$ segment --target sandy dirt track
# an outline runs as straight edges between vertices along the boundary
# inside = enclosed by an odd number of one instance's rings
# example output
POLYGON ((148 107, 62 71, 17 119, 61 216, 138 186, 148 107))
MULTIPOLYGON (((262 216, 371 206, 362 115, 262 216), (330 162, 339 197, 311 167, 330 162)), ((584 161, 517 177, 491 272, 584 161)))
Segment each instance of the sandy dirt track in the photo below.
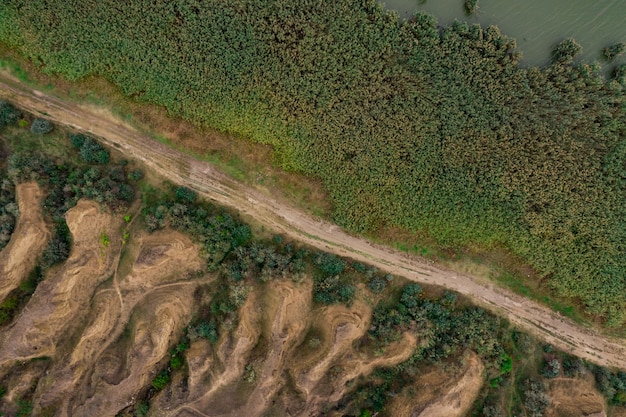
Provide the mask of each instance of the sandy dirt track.
POLYGON ((583 327, 552 311, 547 307, 519 296, 488 281, 436 267, 397 251, 371 243, 364 239, 351 236, 332 224, 313 217, 284 202, 268 196, 221 173, 208 163, 200 161, 153 140, 113 117, 104 110, 62 101, 38 91, 34 91, 15 80, 2 75, 0 82, 0 98, 7 99, 28 112, 43 114, 56 123, 83 130, 101 138, 104 143, 118 149, 129 157, 141 160, 152 170, 175 183, 185 185, 217 203, 233 208, 276 231, 314 247, 371 264, 381 269, 417 282, 442 286, 468 296, 477 304, 506 317, 517 326, 526 330, 561 349, 601 365, 626 368, 626 342, 597 334, 594 330, 583 327))

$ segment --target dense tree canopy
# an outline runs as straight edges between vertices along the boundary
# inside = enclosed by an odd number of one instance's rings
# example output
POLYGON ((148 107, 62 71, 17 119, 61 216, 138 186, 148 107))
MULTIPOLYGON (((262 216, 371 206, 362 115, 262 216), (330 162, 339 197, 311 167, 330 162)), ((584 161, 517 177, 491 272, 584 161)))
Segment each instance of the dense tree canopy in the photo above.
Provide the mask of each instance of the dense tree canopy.
POLYGON ((360 233, 388 225, 427 232, 444 245, 503 244, 542 272, 561 295, 581 298, 590 309, 616 326, 624 321, 626 300, 626 110, 624 69, 617 69, 615 80, 604 80, 595 66, 571 64, 578 44, 567 40, 556 49, 554 63, 545 68, 520 69, 514 41, 500 34, 497 28, 457 23, 442 29, 431 16, 420 14, 406 24, 372 0, 340 0, 329 2, 302 0, 257 1, 137 0, 122 3, 115 1, 7 0, 0 5, 0 40, 41 65, 45 71, 76 79, 93 74, 106 77, 131 97, 162 105, 186 119, 273 145, 284 167, 320 177, 333 197, 335 221, 360 233))

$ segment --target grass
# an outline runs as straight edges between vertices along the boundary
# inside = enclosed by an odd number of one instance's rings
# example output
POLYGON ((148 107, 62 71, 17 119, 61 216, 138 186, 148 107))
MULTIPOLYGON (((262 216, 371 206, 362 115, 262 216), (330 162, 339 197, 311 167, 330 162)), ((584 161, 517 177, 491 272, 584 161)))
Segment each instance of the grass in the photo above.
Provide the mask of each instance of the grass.
POLYGON ((8 146, 14 152, 21 152, 30 153, 39 151, 43 151, 52 156, 64 159, 71 158, 71 149, 66 135, 63 130, 56 129, 49 133, 44 135, 35 135, 31 133, 28 127, 30 123, 25 126, 22 123, 17 126, 7 126, 3 131, 2 135, 8 146))

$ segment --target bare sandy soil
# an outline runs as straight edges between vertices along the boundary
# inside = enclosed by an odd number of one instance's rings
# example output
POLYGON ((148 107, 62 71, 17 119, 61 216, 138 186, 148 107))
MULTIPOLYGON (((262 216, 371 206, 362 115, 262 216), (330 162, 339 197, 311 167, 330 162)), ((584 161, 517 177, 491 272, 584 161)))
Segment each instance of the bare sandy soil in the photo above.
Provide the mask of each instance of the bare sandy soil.
POLYGON ((43 113, 54 122, 92 133, 130 157, 140 160, 157 173, 175 183, 186 185, 218 203, 235 209, 277 232, 324 250, 372 264, 382 270, 419 282, 442 286, 468 296, 476 303, 507 318, 516 325, 563 350, 601 365, 623 367, 626 354, 626 342, 599 334, 596 330, 581 326, 542 305, 519 296, 486 280, 437 267, 422 260, 388 248, 372 244, 364 239, 349 235, 336 226, 306 214, 284 202, 244 185, 221 173, 208 163, 196 160, 149 138, 114 117, 105 110, 61 101, 38 91, 33 91, 5 74, 0 85, 0 96, 33 113, 43 113))
POLYGON ((0 253, 0 303, 2 303, 9 293, 16 288, 25 280, 30 272, 34 267, 37 259, 43 251, 50 237, 50 233, 42 217, 41 203, 43 195, 37 183, 31 182, 17 185, 16 190, 16 195, 20 214, 14 231, 8 244, 0 253))
POLYGON ((114 245, 105 248, 101 244, 101 234, 114 235, 116 222, 111 215, 100 211, 99 205, 82 199, 76 206, 67 212, 66 220, 73 239, 73 247, 68 259, 60 270, 52 276, 47 277, 38 287, 25 308, 10 328, 0 335, 0 370, 17 360, 23 360, 45 356, 54 356, 57 346, 81 320, 80 311, 86 309, 91 299, 96 286, 107 278, 111 271, 113 258, 111 249, 114 245))
POLYGON ((341 306, 319 307, 312 306, 312 290, 311 279, 299 284, 288 281, 280 280, 267 283, 263 288, 253 291, 242 308, 239 324, 230 336, 224 335, 214 348, 204 340, 194 341, 187 355, 190 372, 185 393, 182 389, 182 381, 157 396, 151 416, 256 416, 277 415, 294 416, 318 416, 323 405, 335 403, 350 392, 359 376, 368 376, 378 366, 392 366, 404 361, 414 352, 416 341, 414 336, 407 334, 400 340, 388 346, 384 352, 377 354, 360 351, 354 344, 367 333, 371 319, 371 308, 358 300, 352 307, 341 306), (323 343, 311 348, 307 336, 312 327, 317 328, 323 343), (301 350, 311 350, 303 355, 301 350))
POLYGON ((588 375, 585 379, 556 378, 550 381, 548 387, 548 394, 552 402, 545 414, 546 417, 607 417, 605 400, 601 394, 595 387, 593 376, 588 375))
POLYGON ((418 377, 416 381, 411 387, 407 388, 390 402, 388 411, 390 415, 401 417, 462 417, 467 413, 479 393, 484 381, 483 373, 484 367, 479 358, 474 353, 466 353, 463 367, 455 373, 446 372, 436 368, 418 377))

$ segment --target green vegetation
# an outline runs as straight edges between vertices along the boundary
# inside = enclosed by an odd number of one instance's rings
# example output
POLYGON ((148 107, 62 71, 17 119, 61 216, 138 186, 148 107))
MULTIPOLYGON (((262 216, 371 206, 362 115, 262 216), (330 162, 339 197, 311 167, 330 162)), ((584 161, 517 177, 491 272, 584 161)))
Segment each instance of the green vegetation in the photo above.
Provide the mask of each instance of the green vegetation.
POLYGON ((163 370, 154 378, 151 384, 154 389, 156 390, 160 390, 164 388, 168 384, 170 380, 170 376, 168 371, 167 370, 163 370))
POLYGON ((465 10, 468 15, 472 15, 475 14, 478 10, 478 0, 465 0, 464 4, 465 10))
POLYGON ((626 43, 624 42, 620 42, 607 47, 603 50, 603 54, 606 60, 610 62, 611 61, 612 61, 619 56, 625 51, 626 51, 626 43))
MULTIPOLYGON (((541 415, 549 403, 541 373, 546 379, 564 375, 577 378, 591 369, 598 387, 613 405, 626 405, 626 374, 586 364, 581 360, 556 351, 548 344, 541 348, 529 336, 511 329, 507 322, 479 308, 471 306, 451 292, 434 295, 416 284, 398 284, 392 275, 381 273, 374 268, 327 253, 300 248, 278 236, 265 240, 253 237, 250 228, 226 210, 200 200, 193 191, 183 187, 166 186, 161 192, 142 183, 142 218, 145 226, 153 230, 168 226, 186 233, 202 247, 207 263, 205 268, 218 274, 212 283, 200 287, 195 295, 198 311, 179 342, 172 349, 134 409, 137 415, 146 415, 150 398, 171 383, 173 372, 188 372, 184 354, 193 341, 202 337, 215 345, 221 336, 235 328, 239 310, 252 287, 261 287, 271 280, 288 278, 298 282, 308 275, 314 280, 313 300, 321 305, 353 302, 358 283, 364 283, 376 305, 368 334, 358 342, 360 348, 375 352, 383 351, 391 342, 399 340, 404 332, 411 332, 420 340, 411 358, 398 366, 376 370, 371 377, 355 382, 355 389, 336 404, 329 405, 347 416, 372 415, 384 411, 390 397, 410 387, 422 368, 429 366, 453 367, 467 349, 476 352, 486 366, 487 383, 475 405, 472 416, 541 415), (502 405, 510 402, 517 413, 505 412, 502 405)), ((0 323, 6 324, 23 305, 24 299, 36 289, 47 268, 66 259, 71 245, 69 232, 62 215, 78 198, 101 195, 97 184, 105 177, 112 195, 99 201, 122 214, 136 194, 127 181, 132 170, 124 162, 101 165, 98 159, 78 158, 88 137, 72 150, 75 162, 69 162, 71 157, 56 157, 33 149, 10 153, 8 175, 11 181, 36 178, 48 192, 44 207, 46 215, 56 222, 55 232, 38 265, 19 289, 9 295, 0 308, 0 323), (123 184, 130 188, 130 193, 120 194, 123 184)), ((322 344, 318 335, 312 332, 304 342, 309 349, 316 349, 322 344)), ((252 384, 258 376, 252 363, 246 366, 244 379, 252 384)), ((9 131, 7 142, 11 151, 13 140, 23 137, 9 131)), ((108 237, 102 232, 101 244, 108 244, 108 237)), ((128 214, 123 218, 127 226, 133 220, 128 214)), ((30 414, 29 402, 24 400, 24 410, 30 414)), ((101 147, 96 152, 109 151, 101 147)))
POLYGON ((16 202, 15 187, 12 181, 6 176, 6 172, 4 170, 0 170, 0 250, 5 247, 8 243, 15 227, 17 218, 19 214, 19 209, 16 202))
POLYGON ((117 85, 128 97, 165 106, 171 113, 204 125, 273 145, 282 166, 321 178, 334 201, 334 221, 354 231, 375 233, 378 228, 390 226, 426 233, 442 246, 455 247, 474 244, 487 248, 500 244, 527 261, 547 279, 558 295, 581 299, 588 312, 605 318, 608 325, 619 326, 626 318, 625 199, 625 78, 618 68, 614 80, 604 80, 595 66, 571 63, 581 47, 570 39, 555 47, 554 63, 544 68, 520 68, 514 42, 495 29, 456 23, 439 30, 434 18, 420 13, 413 20, 399 24, 396 14, 384 11, 374 0, 344 0, 328 2, 236 0, 231 2, 163 1, 135 0, 120 11, 115 0, 81 2, 8 0, 0 8, 0 41, 41 65, 42 70, 74 79, 99 74, 117 85))
POLYGON ((51 132, 54 128, 53 124, 50 121, 45 119, 38 118, 34 120, 33 119, 30 130, 32 133, 41 135, 46 134, 51 132))

